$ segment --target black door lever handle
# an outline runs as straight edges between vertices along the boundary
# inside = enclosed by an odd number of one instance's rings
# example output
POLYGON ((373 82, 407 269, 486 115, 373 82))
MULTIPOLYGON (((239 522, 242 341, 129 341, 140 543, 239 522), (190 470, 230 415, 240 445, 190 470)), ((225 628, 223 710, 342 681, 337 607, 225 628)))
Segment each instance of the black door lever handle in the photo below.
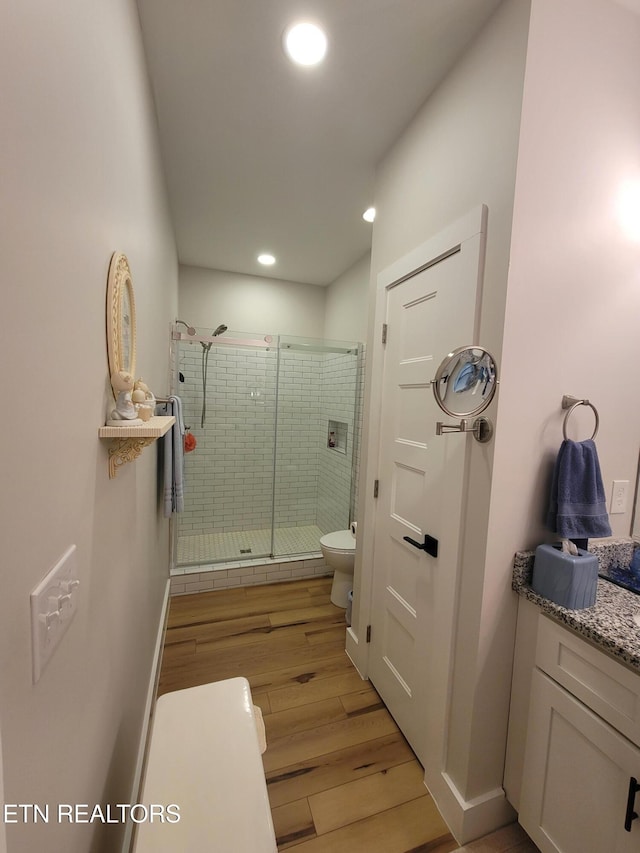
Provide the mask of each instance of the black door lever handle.
POLYGON ((634 807, 636 794, 640 791, 640 785, 635 777, 630 777, 627 805, 625 817, 624 829, 628 832, 631 832, 632 824, 633 821, 638 818, 638 814, 635 812, 634 807))
POLYGON ((402 539, 407 542, 419 550, 423 550, 435 558, 438 556, 438 540, 426 534, 425 535, 423 544, 405 535, 402 539))

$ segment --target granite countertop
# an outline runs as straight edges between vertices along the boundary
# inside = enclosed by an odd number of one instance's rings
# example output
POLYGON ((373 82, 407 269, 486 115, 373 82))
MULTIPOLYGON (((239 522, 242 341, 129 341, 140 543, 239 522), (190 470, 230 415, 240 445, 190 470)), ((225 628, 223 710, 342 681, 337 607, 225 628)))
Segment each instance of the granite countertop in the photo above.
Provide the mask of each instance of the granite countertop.
MULTIPOLYGON (((581 610, 568 610, 535 593, 530 587, 535 551, 523 551, 515 553, 512 586, 517 593, 535 604, 546 614, 598 646, 621 662, 640 673, 640 626, 634 622, 633 616, 640 613, 640 596, 599 577, 595 605, 581 610)), ((600 563, 600 572, 606 574, 610 566, 629 565, 635 544, 632 539, 611 540, 592 540, 589 545, 589 551, 597 555, 600 563)))

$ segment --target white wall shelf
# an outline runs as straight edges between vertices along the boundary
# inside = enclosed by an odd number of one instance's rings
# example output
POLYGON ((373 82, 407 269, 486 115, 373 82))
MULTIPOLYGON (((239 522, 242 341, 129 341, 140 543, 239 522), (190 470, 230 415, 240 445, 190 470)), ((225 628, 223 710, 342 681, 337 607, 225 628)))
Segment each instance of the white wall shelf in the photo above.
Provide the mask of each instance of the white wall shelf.
POLYGON ((104 426, 99 428, 98 434, 100 439, 111 439, 109 450, 109 478, 113 479, 121 466, 138 458, 143 448, 147 446, 166 434, 175 422, 175 416, 155 416, 145 423, 127 426, 104 426))

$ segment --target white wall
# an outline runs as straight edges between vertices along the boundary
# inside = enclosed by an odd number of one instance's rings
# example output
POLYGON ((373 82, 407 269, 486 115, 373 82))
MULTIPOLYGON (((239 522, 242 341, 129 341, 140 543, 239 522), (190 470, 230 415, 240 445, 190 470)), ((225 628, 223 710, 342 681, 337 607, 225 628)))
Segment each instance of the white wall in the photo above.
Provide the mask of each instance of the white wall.
POLYGON ((368 322, 369 288, 371 256, 368 251, 363 257, 326 288, 324 328, 324 338, 331 340, 366 341, 368 322))
MULTIPOLYGON (((374 224, 371 271, 372 293, 379 272, 480 204, 488 206, 488 231, 479 341, 500 360, 509 260, 512 215, 529 7, 528 0, 505 0, 459 62, 428 101, 380 166, 375 196, 378 215, 374 224)), ((473 585, 476 604, 482 594, 493 445, 472 444, 468 490, 468 506, 463 564, 460 568, 461 590, 473 585)), ((476 795, 500 790, 504 744, 491 748, 478 760, 480 779, 474 778, 464 760, 475 741, 473 691, 463 719, 449 721, 455 729, 443 761, 461 800, 470 800, 476 795)), ((364 513, 364 546, 356 556, 356 607, 354 635, 348 649, 361 668, 366 671, 366 647, 361 639, 368 616, 372 554, 367 544, 372 538, 374 511, 372 488, 376 472, 377 449, 376 414, 374 410, 365 426, 364 446, 368 448, 366 469, 360 483, 364 513)), ((501 614, 508 639, 505 647, 496 649, 490 665, 497 678, 498 733, 490 744, 505 740, 510 668, 515 612, 515 602, 511 603, 511 613, 501 614)), ((456 667, 467 653, 472 663, 464 675, 474 681, 477 662, 471 650, 478 640, 479 613, 469 612, 456 653, 456 667)), ((373 327, 371 318, 368 341, 375 341, 379 335, 373 327)), ((469 341, 452 340, 451 349, 469 341)), ((367 399, 371 392, 371 375, 367 378, 367 399)), ((496 403, 487 414, 495 420, 496 403)))
MULTIPOLYGON (((38 804, 128 802, 168 569, 168 528, 158 511, 156 452, 151 447, 109 481, 107 443, 97 439, 108 399, 105 317, 107 269, 113 250, 126 253, 132 270, 138 317, 138 371, 159 394, 168 388, 167 328, 177 309, 177 261, 167 205, 136 9, 132 0, 63 0, 53 5, 43 0, 9 3, 3 15, 0 73, 5 84, 0 109, 4 136, 1 178, 3 193, 2 253, 3 323, 0 352, 5 377, 1 425, 3 490, 0 500, 2 543, 0 614, 0 706, 6 802, 38 804), (32 685, 29 593, 72 542, 76 544, 82 584, 77 615, 38 683, 32 685)), ((7 826, 9 853, 118 851, 121 825, 58 825, 53 819, 48 824, 7 826)))
POLYGON ((179 317, 192 325, 205 328, 225 323, 231 330, 314 337, 335 340, 365 341, 367 332, 370 268, 370 253, 368 253, 328 286, 324 287, 183 265, 179 266, 179 317))
POLYGON ((236 331, 294 335, 321 338, 323 334, 325 289, 323 287, 181 265, 179 271, 180 282, 179 297, 179 318, 193 326, 213 329, 222 322, 231 330, 236 331))
MULTIPOLYGON (((640 363, 640 337, 637 330, 640 305, 640 118, 636 98, 640 83, 640 17, 606 0, 546 2, 534 0, 524 102, 506 322, 504 369, 500 408, 505 433, 518 429, 519 443, 500 442, 495 462, 499 469, 518 463, 521 483, 519 500, 500 507, 509 518, 510 537, 529 547, 550 536, 541 523, 549 485, 551 465, 562 434, 561 396, 566 393, 590 398, 600 413, 600 430, 596 440, 608 498, 612 479, 635 479, 639 444, 640 401, 625 367, 640 363), (626 232, 619 215, 619 201, 626 187, 636 185, 635 236, 626 232), (525 399, 522 375, 545 377, 527 386, 527 418, 518 413, 525 399)), ((628 513, 610 515, 613 535, 629 535, 631 502, 628 513)), ((588 411, 571 438, 587 438, 595 422, 588 411)))
MULTIPOLYGON (((486 626, 508 583, 513 552, 555 538, 543 525, 552 465, 562 438, 561 398, 564 393, 589 398, 599 410, 600 430, 596 440, 608 501, 613 479, 627 479, 634 485, 639 448, 640 401, 633 376, 640 361, 640 144, 640 17, 608 0, 533 0, 517 178, 506 321, 487 558, 492 570, 492 581, 485 584, 483 609, 487 611, 486 626), (634 222, 626 220, 635 236, 623 227, 619 213, 620 192, 635 183, 637 190, 634 222)), ((610 515, 614 535, 629 535, 630 514, 610 515)), ((571 438, 588 438, 594 422, 590 411, 571 434, 571 438)), ((479 652, 488 661, 493 639, 487 629, 479 652)))
MULTIPOLYGON (((489 453, 474 446, 469 484, 469 511, 465 533, 447 750, 443 766, 462 800, 480 805, 500 790, 508 709, 515 598, 510 587, 514 551, 555 538, 543 525, 553 460, 562 439, 561 395, 568 393, 591 398, 600 412, 601 426, 597 441, 608 497, 612 478, 635 481, 640 407, 625 367, 639 363, 640 345, 636 329, 640 305, 640 242, 623 229, 619 217, 619 190, 640 179, 640 120, 636 97, 640 80, 640 19, 610 0, 533 0, 516 183, 514 175, 528 3, 508 0, 384 162, 376 198, 379 214, 374 230, 372 280, 377 271, 471 205, 485 201, 490 211, 480 341, 497 355, 501 371, 495 439, 489 453)), ((574 439, 588 436, 593 422, 588 413, 575 419, 574 439)), ((629 534, 630 513, 611 517, 614 534, 629 534)), ((356 567, 361 588, 367 590, 367 570, 356 567)), ((357 613, 356 632, 365 614, 357 613)))

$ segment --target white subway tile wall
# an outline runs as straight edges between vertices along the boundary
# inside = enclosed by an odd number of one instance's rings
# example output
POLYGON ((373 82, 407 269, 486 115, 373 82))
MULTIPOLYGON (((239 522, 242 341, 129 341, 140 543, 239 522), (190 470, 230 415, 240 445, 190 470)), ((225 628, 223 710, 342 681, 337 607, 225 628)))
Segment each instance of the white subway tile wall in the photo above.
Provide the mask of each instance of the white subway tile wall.
POLYGON ((182 399, 184 419, 197 441, 196 449, 185 456, 185 510, 178 518, 178 538, 204 534, 270 528, 272 523, 273 470, 276 408, 275 403, 277 351, 232 347, 212 346, 208 356, 205 426, 201 426, 203 393, 202 374, 203 345, 196 342, 180 345, 178 370, 184 375, 184 384, 179 383, 177 392, 182 399))
MULTIPOLYGON (((323 357, 323 370, 320 401, 320 421, 322 428, 319 456, 317 500, 317 524, 324 533, 347 528, 351 520, 350 513, 352 502, 352 462, 354 447, 354 428, 356 403, 357 355, 327 353, 323 357), (330 423, 346 425, 346 448, 328 446, 327 438, 330 423)), ((336 433, 341 429, 336 426, 336 433)))
POLYGON ((359 483, 361 459, 361 440, 363 423, 366 357, 366 344, 360 344, 358 354, 358 366, 356 384, 355 419, 355 434, 354 449, 352 461, 352 503, 350 515, 352 521, 357 519, 359 504, 359 483))
POLYGON ((201 427, 203 348, 198 342, 180 344, 178 367, 185 381, 176 385, 183 402, 185 421, 198 441, 196 449, 185 457, 185 512, 178 516, 177 569, 173 571, 172 592, 190 592, 181 586, 213 583, 214 577, 223 586, 238 585, 313 575, 318 566, 293 565, 286 557, 304 555, 319 558, 319 537, 324 533, 345 528, 356 513, 363 389, 364 347, 357 356, 281 349, 278 375, 278 349, 254 350, 243 347, 212 346, 208 358, 205 426, 201 427), (346 452, 339 452, 327 446, 329 419, 346 425, 346 452), (207 579, 180 580, 182 572, 207 575, 207 579), (234 561, 231 580, 220 560, 234 561), (270 559, 272 518, 274 522, 274 560, 270 559), (251 560, 249 567, 237 560, 251 560), (279 398, 276 417, 276 388, 279 398))
POLYGON ((317 524, 317 499, 321 442, 321 401, 323 381, 324 354, 281 349, 280 356, 278 391, 275 483, 275 528, 313 525, 317 524))

